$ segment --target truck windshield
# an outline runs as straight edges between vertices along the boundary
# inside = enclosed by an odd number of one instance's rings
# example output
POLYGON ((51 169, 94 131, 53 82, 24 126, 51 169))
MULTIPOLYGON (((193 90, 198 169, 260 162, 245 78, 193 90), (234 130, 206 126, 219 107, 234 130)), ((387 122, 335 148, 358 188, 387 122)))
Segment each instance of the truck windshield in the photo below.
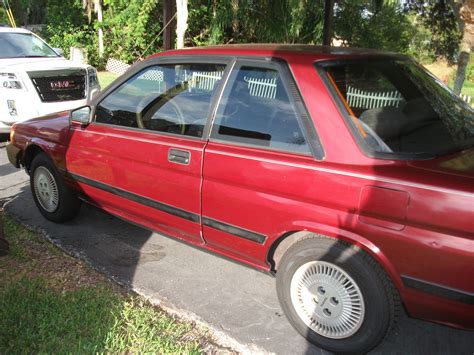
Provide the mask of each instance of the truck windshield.
POLYGON ((27 33, 12 33, 8 32, 6 33, 0 33, 0 58, 10 58, 45 57, 58 57, 57 53, 43 41, 34 35, 27 33))
POLYGON ((325 65, 326 74, 346 108, 355 133, 374 151, 388 153, 407 153, 416 156, 438 156, 473 147, 474 141, 474 111, 470 105, 452 93, 449 88, 419 65, 411 60, 395 59, 388 60, 354 60, 325 65))

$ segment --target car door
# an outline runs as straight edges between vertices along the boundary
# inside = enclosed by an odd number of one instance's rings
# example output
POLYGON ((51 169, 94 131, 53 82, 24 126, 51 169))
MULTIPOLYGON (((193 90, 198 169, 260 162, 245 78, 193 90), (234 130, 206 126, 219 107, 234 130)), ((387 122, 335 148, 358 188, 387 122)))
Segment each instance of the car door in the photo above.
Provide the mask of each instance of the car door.
POLYGON ((92 123, 84 127, 72 125, 70 143, 66 155, 67 171, 79 185, 87 198, 93 203, 116 215, 166 234, 198 243, 202 242, 200 225, 201 203, 200 195, 203 157, 203 151, 206 141, 202 138, 211 107, 211 102, 216 88, 219 84, 226 66, 226 62, 185 59, 172 61, 166 59, 134 71, 131 75, 96 104, 92 123))
POLYGON ((304 196, 309 192, 314 192, 315 186, 311 170, 299 168, 322 158, 323 154, 314 130, 299 95, 287 65, 278 61, 257 61, 241 60, 236 63, 230 76, 215 116, 208 145, 205 147, 203 177, 202 210, 203 235, 209 245, 235 258, 263 267, 267 248, 266 241, 280 231, 288 221, 294 221, 308 213, 308 202, 304 196))

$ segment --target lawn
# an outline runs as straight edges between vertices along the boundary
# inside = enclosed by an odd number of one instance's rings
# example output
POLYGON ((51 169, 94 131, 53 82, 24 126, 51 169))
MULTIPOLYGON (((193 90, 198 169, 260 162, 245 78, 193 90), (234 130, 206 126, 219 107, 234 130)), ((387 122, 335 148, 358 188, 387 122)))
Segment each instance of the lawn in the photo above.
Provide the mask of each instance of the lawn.
POLYGON ((100 85, 102 90, 106 88, 112 81, 116 79, 119 75, 106 71, 102 71, 98 72, 98 77, 100 85))
MULTIPOLYGON (((449 85, 452 88, 454 84, 454 79, 456 68, 455 66, 450 66, 444 61, 438 61, 433 63, 424 65, 427 69, 439 78, 444 81, 444 80, 448 79, 449 85)), ((462 90, 461 89, 462 94, 467 95, 474 99, 474 82, 465 80, 462 90)), ((471 59, 471 63, 474 62, 474 58, 471 59)))
POLYGON ((81 262, 67 255, 48 242, 41 236, 29 231, 9 217, 4 216, 6 238, 10 244, 10 253, 6 256, 0 257, 0 354, 23 353, 121 353, 199 354, 209 343, 203 331, 195 329, 192 324, 181 322, 167 315, 144 300, 113 283, 81 262))
POLYGON ((471 97, 473 100, 474 102, 474 82, 470 81, 465 81, 463 86, 462 93, 471 97))

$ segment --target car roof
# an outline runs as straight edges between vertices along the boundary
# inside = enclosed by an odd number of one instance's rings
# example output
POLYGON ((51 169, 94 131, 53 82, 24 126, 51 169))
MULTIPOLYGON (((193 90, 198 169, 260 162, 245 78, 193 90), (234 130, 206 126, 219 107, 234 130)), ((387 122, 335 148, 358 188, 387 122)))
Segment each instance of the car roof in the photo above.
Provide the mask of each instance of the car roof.
POLYGON ((28 34, 32 33, 32 32, 26 29, 22 28, 3 27, 2 27, 0 27, 0 33, 6 32, 9 33, 24 33, 28 34))
POLYGON ((405 57, 396 53, 372 49, 359 48, 337 47, 309 45, 293 44, 235 44, 233 45, 222 45, 202 47, 194 47, 168 51, 157 53, 151 57, 179 55, 221 55, 226 56, 230 55, 245 56, 276 57, 310 56, 315 60, 323 60, 348 58, 379 57, 405 57))

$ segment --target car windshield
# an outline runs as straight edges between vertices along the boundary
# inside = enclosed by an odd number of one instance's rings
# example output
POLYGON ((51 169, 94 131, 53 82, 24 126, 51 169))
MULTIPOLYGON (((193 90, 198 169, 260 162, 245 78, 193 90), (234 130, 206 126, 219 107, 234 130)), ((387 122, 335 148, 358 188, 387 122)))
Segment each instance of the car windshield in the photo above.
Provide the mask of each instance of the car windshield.
POLYGON ((474 139, 474 112, 471 106, 453 93, 446 85, 412 60, 392 59, 390 60, 355 60, 330 64, 324 67, 330 82, 333 84, 351 119, 355 134, 359 135, 374 152, 410 154, 416 156, 438 156, 473 147, 474 139))
POLYGON ((7 32, 5 33, 0 33, 0 58, 44 57, 56 57, 59 55, 43 41, 34 35, 29 33, 13 33, 7 32))

